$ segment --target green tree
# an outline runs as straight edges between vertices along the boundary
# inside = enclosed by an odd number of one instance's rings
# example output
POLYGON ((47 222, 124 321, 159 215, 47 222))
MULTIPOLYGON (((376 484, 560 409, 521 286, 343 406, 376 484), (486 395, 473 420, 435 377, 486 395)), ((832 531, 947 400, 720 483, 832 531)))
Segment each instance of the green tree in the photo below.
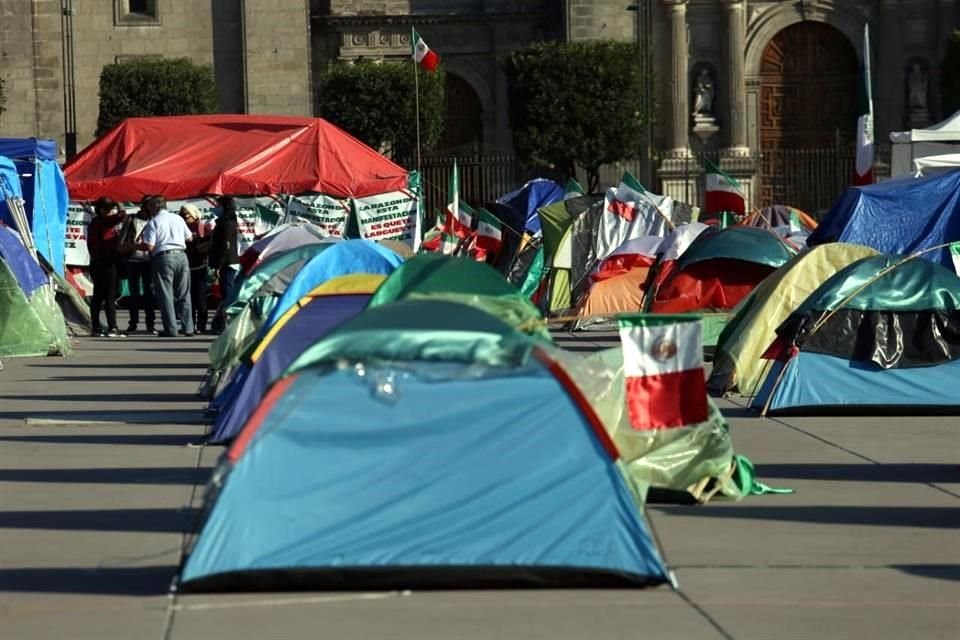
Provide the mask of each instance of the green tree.
MULTIPOLYGON (((341 63, 332 66, 322 74, 319 84, 319 115, 372 147, 394 157, 410 157, 416 152, 416 100, 414 71, 411 62, 396 64, 360 60, 353 64, 341 63)), ((427 73, 419 70, 420 145, 427 150, 434 147, 441 141, 444 125, 444 76, 442 72, 427 73)))
POLYGON ((212 67, 208 65, 196 65, 186 58, 176 59, 137 59, 106 65, 101 72, 99 113, 96 136, 100 136, 126 118, 135 117, 215 113, 218 108, 217 90, 212 67))
POLYGON ((510 94, 510 117, 515 146, 522 160, 529 164, 547 165, 562 171, 566 177, 576 177, 576 166, 583 167, 587 173, 589 191, 596 191, 599 180, 599 169, 602 165, 634 157, 641 151, 645 121, 653 115, 642 112, 643 78, 638 65, 638 50, 635 45, 604 41, 578 43, 537 43, 512 53, 506 65, 510 94))
POLYGON ((960 30, 954 30, 949 38, 941 65, 940 79, 941 99, 943 116, 947 117, 960 109, 960 30))

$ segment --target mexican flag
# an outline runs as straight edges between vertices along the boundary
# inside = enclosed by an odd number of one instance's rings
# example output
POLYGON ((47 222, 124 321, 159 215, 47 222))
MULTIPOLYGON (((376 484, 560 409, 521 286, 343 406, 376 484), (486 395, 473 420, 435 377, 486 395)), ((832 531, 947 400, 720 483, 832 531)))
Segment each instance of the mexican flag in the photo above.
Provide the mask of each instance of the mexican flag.
POLYGON ((639 314, 619 317, 619 329, 623 353, 627 408, 631 426, 635 430, 649 430, 679 427, 704 422, 708 416, 707 392, 702 357, 702 327, 698 315, 639 314))
POLYGON ((495 256, 499 251, 502 245, 502 230, 503 224, 495 215, 485 209, 481 208, 479 211, 479 217, 477 231, 477 238, 476 242, 477 248, 485 252, 486 254, 495 256))
POLYGON ((710 215, 725 212, 744 215, 746 207, 745 199, 739 185, 734 179, 719 171, 706 173, 705 196, 705 214, 710 215))
POLYGON ((459 179, 457 163, 454 163, 449 185, 449 196, 450 200, 445 213, 442 233, 452 239, 457 239, 452 248, 447 240, 443 241, 442 250, 444 254, 450 254, 462 238, 468 237, 472 233, 473 221, 473 210, 464 203, 460 203, 459 190, 459 179))
POLYGON ((440 61, 439 55, 430 49, 421 36, 413 28, 411 37, 412 51, 412 56, 415 62, 419 64, 426 70, 431 72, 436 70, 440 61))
POLYGON ((632 221, 638 212, 639 207, 639 203, 646 200, 646 190, 633 175, 628 172, 624 172, 614 198, 607 204, 610 210, 628 221, 632 221))
POLYGON ((873 183, 872 167, 874 159, 873 136, 873 114, 871 76, 869 36, 869 24, 864 26, 864 42, 863 61, 859 81, 857 105, 858 109, 856 155, 854 185, 863 185, 873 183))

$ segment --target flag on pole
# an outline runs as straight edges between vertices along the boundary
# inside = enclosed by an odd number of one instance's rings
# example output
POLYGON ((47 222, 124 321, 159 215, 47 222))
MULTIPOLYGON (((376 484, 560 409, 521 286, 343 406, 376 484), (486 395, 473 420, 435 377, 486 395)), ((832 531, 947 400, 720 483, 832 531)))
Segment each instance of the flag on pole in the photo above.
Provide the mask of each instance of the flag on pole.
POLYGON ((739 185, 736 180, 717 169, 706 172, 705 197, 705 214, 710 215, 726 212, 744 215, 746 208, 745 198, 739 185))
POLYGON ((858 113, 857 128, 856 155, 854 185, 872 184, 873 180, 872 169, 874 158, 873 136, 874 138, 870 54, 869 25, 865 23, 864 30, 864 40, 863 59, 859 81, 857 100, 858 113))
POLYGON ((465 203, 461 203, 459 195, 459 177, 457 164, 454 162, 449 185, 449 195, 450 201, 448 205, 444 219, 443 233, 461 239, 467 237, 472 232, 473 222, 473 210, 465 203))
POLYGON ((496 256, 502 245, 502 230, 503 224, 495 215, 485 209, 481 208, 478 213, 477 241, 476 242, 477 248, 481 250, 488 256, 496 256))
POLYGON ((641 314, 619 317, 619 330, 623 353, 626 400, 631 427, 636 430, 648 430, 679 427, 706 421, 708 416, 707 394, 702 353, 702 326, 698 317, 689 315, 641 314))
POLYGON ((637 179, 628 172, 625 171, 622 177, 614 197, 610 203, 610 210, 628 221, 633 220, 639 208, 638 204, 645 199, 643 195, 647 192, 637 179))
POLYGON ((412 28, 411 45, 412 43, 412 56, 415 62, 419 64, 426 70, 431 72, 436 70, 440 62, 440 58, 438 54, 431 50, 420 35, 412 28))

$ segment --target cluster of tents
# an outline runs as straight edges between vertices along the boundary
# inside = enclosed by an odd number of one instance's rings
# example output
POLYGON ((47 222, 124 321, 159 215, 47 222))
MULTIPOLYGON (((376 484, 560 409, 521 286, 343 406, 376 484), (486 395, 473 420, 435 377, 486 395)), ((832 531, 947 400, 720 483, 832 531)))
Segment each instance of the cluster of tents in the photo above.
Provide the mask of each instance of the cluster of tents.
POLYGON ((89 312, 84 301, 64 279, 64 226, 67 198, 63 175, 56 161, 56 147, 53 142, 33 139, 0 139, 0 358, 54 355, 68 355, 71 351, 70 328, 89 326, 89 312))
POLYGON ((561 350, 554 343, 539 308, 491 266, 471 259, 426 252, 414 255, 369 240, 324 240, 300 223, 285 225, 250 249, 242 260, 247 266, 228 310, 229 326, 210 347, 210 367, 200 392, 210 399, 208 442, 228 446, 208 488, 202 523, 180 573, 182 589, 263 588, 279 584, 335 587, 481 585, 502 583, 640 585, 671 579, 642 512, 650 490, 703 502, 718 494, 737 500, 757 488, 743 458, 735 455, 728 425, 703 390, 709 410, 703 421, 663 430, 636 430, 628 417, 623 353, 619 347, 585 355, 561 350))
POLYGON ((808 239, 809 247, 764 280, 734 311, 717 344, 710 385, 716 393, 740 393, 761 413, 853 410, 858 411, 882 410, 956 412, 960 404, 952 393, 949 381, 960 365, 960 277, 960 170, 922 178, 905 178, 848 190, 808 239))

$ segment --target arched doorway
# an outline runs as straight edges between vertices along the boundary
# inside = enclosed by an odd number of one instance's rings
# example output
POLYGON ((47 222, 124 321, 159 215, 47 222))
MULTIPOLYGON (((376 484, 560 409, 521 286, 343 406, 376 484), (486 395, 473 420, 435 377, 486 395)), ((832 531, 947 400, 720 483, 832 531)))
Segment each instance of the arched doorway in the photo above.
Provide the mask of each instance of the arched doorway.
POLYGON ((763 50, 760 67, 759 132, 761 157, 760 178, 761 204, 783 203, 818 209, 835 196, 832 185, 841 179, 847 161, 825 162, 837 156, 829 151, 849 146, 852 153, 856 119, 856 102, 859 62, 853 46, 844 34, 823 22, 806 21, 786 27, 772 38, 763 50), (808 196, 810 189, 825 182, 831 183, 820 198, 808 196))
POLYGON ((479 97, 469 83, 460 76, 447 72, 445 83, 446 116, 444 138, 444 151, 457 154, 480 152, 483 140, 482 109, 479 97))

